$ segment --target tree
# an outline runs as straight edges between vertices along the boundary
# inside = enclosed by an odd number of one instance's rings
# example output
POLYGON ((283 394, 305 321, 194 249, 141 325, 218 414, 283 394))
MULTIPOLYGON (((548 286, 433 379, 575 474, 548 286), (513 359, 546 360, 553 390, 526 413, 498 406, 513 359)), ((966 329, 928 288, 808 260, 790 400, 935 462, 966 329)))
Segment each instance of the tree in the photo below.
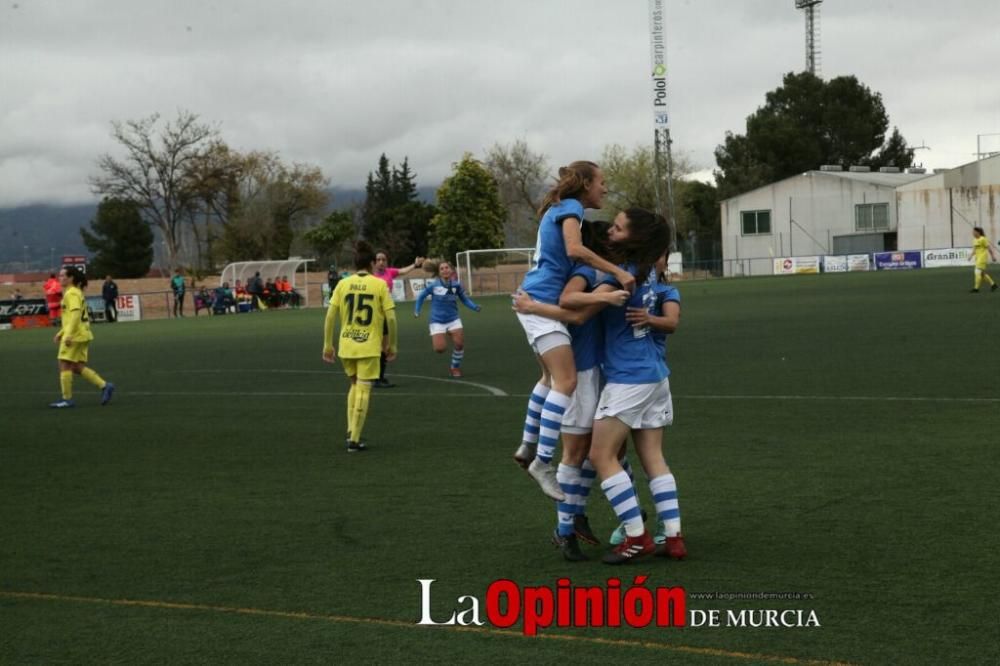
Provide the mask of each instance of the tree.
POLYGON ((84 244, 96 256, 90 261, 91 272, 97 276, 110 275, 123 278, 138 278, 147 275, 153 260, 153 233, 149 226, 142 218, 140 205, 130 200, 106 198, 98 206, 95 219, 90 222, 90 230, 81 227, 80 231, 84 244))
POLYGON ((296 231, 319 219, 328 204, 327 181, 318 167, 302 164, 286 165, 274 152, 254 151, 244 155, 233 154, 236 162, 231 171, 236 180, 226 183, 225 198, 225 218, 221 221, 222 233, 216 247, 229 261, 287 257, 296 231))
POLYGON ((872 91, 853 76, 844 76, 825 81, 808 72, 786 74, 780 87, 767 93, 764 105, 747 118, 745 135, 727 132, 724 142, 715 152, 718 169, 715 173, 721 199, 806 171, 816 169, 822 164, 865 165, 874 168, 888 165, 906 167, 912 164, 913 152, 896 129, 886 142, 888 119, 880 94, 872 91))
POLYGON ((510 247, 528 246, 534 243, 537 231, 538 218, 537 211, 540 206, 549 172, 547 158, 542 154, 533 152, 524 140, 518 140, 509 145, 496 144, 488 150, 483 164, 497 182, 500 201, 508 211, 505 227, 505 240, 510 247))
POLYGON ((158 131, 159 113, 144 119, 112 123, 112 136, 125 150, 125 158, 116 158, 107 153, 98 159, 99 174, 91 178, 92 190, 101 196, 131 200, 137 204, 144 219, 159 229, 165 242, 168 262, 175 268, 179 263, 179 232, 181 224, 189 217, 197 195, 190 186, 189 170, 194 160, 202 154, 217 137, 217 130, 200 122, 194 113, 181 110, 174 121, 168 122, 158 131))
MULTIPOLYGON (((613 144, 605 147, 600 162, 608 191, 604 206, 605 210, 613 212, 636 206, 652 210, 657 210, 657 185, 659 189, 660 201, 664 211, 668 206, 668 194, 665 170, 665 163, 663 177, 657 181, 653 146, 638 145, 630 152, 622 146, 613 144)), ((693 172, 695 168, 689 158, 682 153, 672 155, 673 167, 673 186, 676 191, 683 177, 693 172)))
POLYGON ((362 209, 362 231, 365 238, 379 249, 384 250, 397 263, 406 263, 414 257, 427 255, 427 235, 431 219, 435 212, 434 207, 417 200, 417 189, 414 175, 410 169, 407 158, 399 167, 391 166, 386 154, 381 154, 376 172, 369 173, 366 185, 366 199, 362 209))
POLYGON ((333 211, 322 222, 305 233, 303 239, 313 248, 324 263, 335 262, 345 242, 354 238, 356 234, 354 222, 354 214, 350 211, 333 211))
POLYGON ((488 170, 467 152, 460 162, 454 165, 453 174, 444 180, 437 193, 438 203, 438 212, 431 221, 432 231, 431 254, 451 260, 457 252, 468 249, 487 249, 503 247, 504 237, 503 228, 507 213, 499 197, 497 183, 488 170))
POLYGON ((685 261, 701 262, 716 259, 721 248, 721 220, 717 188, 713 185, 693 180, 680 181, 676 194, 677 200, 677 241, 685 256, 685 261))

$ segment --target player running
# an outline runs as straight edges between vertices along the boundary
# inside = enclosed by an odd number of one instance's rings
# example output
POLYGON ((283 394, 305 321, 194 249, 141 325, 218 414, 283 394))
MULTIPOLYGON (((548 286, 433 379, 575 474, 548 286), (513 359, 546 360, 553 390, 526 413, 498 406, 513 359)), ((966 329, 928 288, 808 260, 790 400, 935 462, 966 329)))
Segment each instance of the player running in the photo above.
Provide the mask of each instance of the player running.
POLYGON ((342 364, 352 384, 347 399, 347 449, 348 453, 367 450, 361 436, 368 412, 372 387, 380 373, 380 356, 385 350, 387 362, 395 360, 397 353, 397 323, 394 310, 394 304, 385 281, 372 275, 375 262, 375 252, 367 242, 359 241, 354 248, 354 264, 357 272, 339 282, 331 298, 324 325, 324 344, 322 358, 326 363, 334 363, 338 352, 334 345, 334 332, 338 315, 341 321, 339 352, 342 364), (389 334, 383 338, 383 326, 389 334))
POLYGON ((79 375, 102 391, 100 403, 103 407, 111 401, 115 388, 114 384, 106 381, 96 372, 87 366, 88 360, 89 343, 94 339, 90 327, 90 320, 83 291, 89 282, 81 269, 75 266, 68 266, 61 270, 58 277, 63 293, 61 304, 61 328, 54 338, 54 342, 59 345, 58 351, 59 375, 61 390, 61 399, 50 404, 50 408, 71 408, 75 406, 72 389, 73 375, 79 375))
POLYGON ((416 300, 414 316, 419 318, 423 302, 431 296, 430 332, 433 350, 438 353, 444 353, 448 347, 446 337, 450 337, 453 351, 451 357, 450 376, 456 378, 462 377, 461 366, 464 356, 464 334, 463 325, 458 313, 458 304, 459 299, 468 308, 476 312, 480 311, 481 307, 469 298, 458 280, 454 278, 454 269, 448 261, 440 261, 427 268, 436 278, 428 282, 416 300))

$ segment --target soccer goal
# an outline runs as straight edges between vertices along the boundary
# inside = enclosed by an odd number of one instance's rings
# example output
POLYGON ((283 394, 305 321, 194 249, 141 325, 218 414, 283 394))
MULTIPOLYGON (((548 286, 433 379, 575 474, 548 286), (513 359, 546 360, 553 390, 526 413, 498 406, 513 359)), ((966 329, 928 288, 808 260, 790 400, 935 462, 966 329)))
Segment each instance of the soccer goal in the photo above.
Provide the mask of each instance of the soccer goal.
POLYGON ((535 248, 505 248, 494 249, 469 250, 457 253, 455 266, 460 280, 468 293, 477 295, 508 294, 512 293, 522 281, 525 275, 533 266, 535 248))

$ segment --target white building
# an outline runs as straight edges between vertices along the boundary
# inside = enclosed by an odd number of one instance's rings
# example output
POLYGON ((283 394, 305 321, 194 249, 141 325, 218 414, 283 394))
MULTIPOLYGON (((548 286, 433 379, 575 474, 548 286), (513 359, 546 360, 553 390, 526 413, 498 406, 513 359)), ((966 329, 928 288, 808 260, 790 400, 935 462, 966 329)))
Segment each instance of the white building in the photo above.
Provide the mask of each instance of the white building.
POLYGON ((826 168, 806 172, 725 200, 720 204, 724 275, 770 275, 773 271, 773 258, 781 257, 866 253, 897 249, 897 216, 895 192, 898 187, 927 177, 926 173, 912 173, 859 171, 857 166, 847 172, 826 168))
POLYGON ((898 212, 898 244, 900 249, 932 249, 971 246, 971 227, 982 227, 987 238, 995 242, 1000 239, 1000 154, 951 169, 937 172, 931 176, 896 188, 896 205, 898 212))

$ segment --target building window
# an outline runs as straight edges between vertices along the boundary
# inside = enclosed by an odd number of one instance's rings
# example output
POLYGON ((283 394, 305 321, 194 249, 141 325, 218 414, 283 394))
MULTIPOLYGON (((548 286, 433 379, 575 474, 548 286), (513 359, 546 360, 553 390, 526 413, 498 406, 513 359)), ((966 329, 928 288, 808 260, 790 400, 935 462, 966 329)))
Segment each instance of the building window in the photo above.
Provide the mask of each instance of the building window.
POLYGON ((888 203, 877 203, 875 204, 857 204, 855 207, 855 214, 856 220, 855 231, 884 231, 889 229, 889 210, 888 203))
POLYGON ((771 221, 770 217, 771 213, 769 210, 759 210, 757 211, 741 211, 742 231, 742 236, 753 235, 771 235, 771 221))

